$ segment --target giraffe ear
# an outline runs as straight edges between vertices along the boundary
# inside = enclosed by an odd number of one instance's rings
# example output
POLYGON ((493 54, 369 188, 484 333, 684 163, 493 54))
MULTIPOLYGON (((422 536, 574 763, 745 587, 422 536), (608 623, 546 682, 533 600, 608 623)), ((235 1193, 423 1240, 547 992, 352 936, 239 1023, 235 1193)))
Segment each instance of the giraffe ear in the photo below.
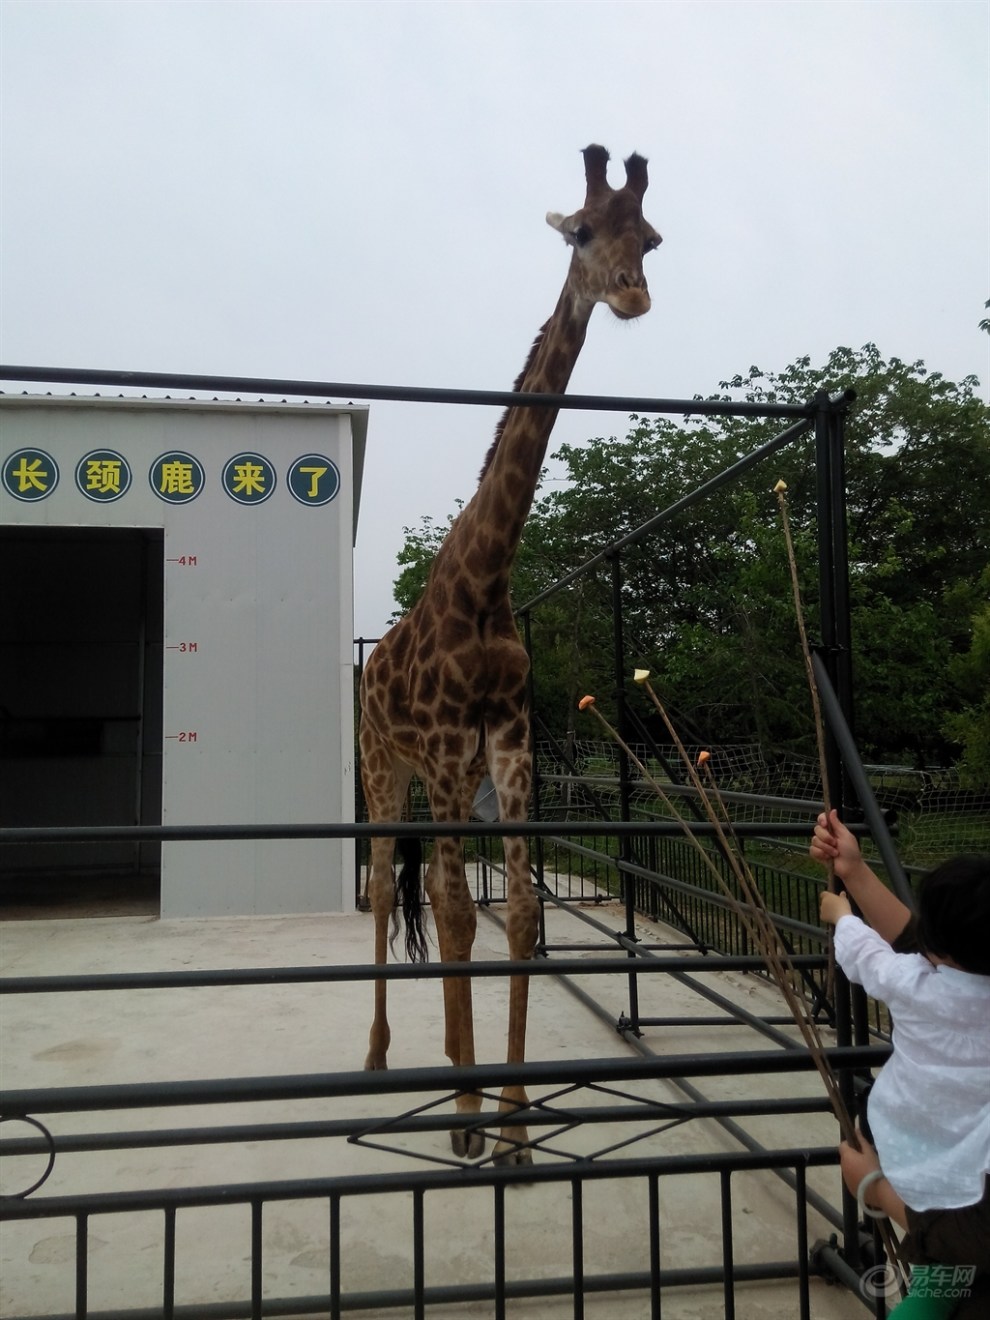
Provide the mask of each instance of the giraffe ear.
POLYGON ((566 243, 575 247, 583 247, 591 238, 591 232, 587 225, 582 222, 580 212, 570 216, 565 216, 555 212, 548 212, 546 216, 547 223, 562 235, 566 243))

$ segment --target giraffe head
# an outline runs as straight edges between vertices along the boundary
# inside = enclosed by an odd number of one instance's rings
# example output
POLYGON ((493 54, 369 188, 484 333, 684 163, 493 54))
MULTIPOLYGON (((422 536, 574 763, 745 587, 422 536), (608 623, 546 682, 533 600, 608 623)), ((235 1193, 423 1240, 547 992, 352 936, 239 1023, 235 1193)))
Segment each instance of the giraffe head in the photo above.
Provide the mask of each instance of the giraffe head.
POLYGON ((635 153, 625 161, 626 183, 621 189, 613 189, 607 181, 608 152, 602 146, 592 145, 583 151, 587 187, 585 203, 581 209, 568 216, 553 212, 547 214, 547 221, 574 249, 569 277, 573 291, 590 302, 604 302, 621 319, 631 319, 648 312, 651 302, 642 265, 645 254, 660 245, 661 237, 643 217, 642 202, 648 184, 647 161, 635 153))

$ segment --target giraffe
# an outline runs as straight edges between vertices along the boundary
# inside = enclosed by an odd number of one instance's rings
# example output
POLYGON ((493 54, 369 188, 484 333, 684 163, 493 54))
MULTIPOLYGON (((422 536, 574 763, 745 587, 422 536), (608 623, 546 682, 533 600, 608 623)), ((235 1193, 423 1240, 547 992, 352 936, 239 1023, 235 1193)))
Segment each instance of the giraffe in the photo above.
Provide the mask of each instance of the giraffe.
MULTIPOLYGON (((421 599, 376 645, 362 674, 360 740, 362 781, 371 822, 397 822, 413 774, 424 783, 434 822, 465 822, 485 770, 492 779, 502 822, 528 819, 531 755, 527 692, 528 656, 519 639, 509 599, 509 571, 535 492, 557 410, 510 406, 498 425, 474 495, 456 518, 438 552, 421 599)), ((643 219, 642 204, 648 181, 646 159, 634 153, 625 163, 626 183, 616 190, 607 183, 608 151, 594 144, 584 150, 586 197, 582 208, 568 217, 551 211, 545 219, 573 249, 567 276, 554 312, 538 334, 514 391, 563 393, 578 357, 595 303, 603 302, 622 320, 638 318, 651 308, 642 257, 661 243, 660 235, 643 219)), ((442 962, 470 961, 478 917, 465 876, 461 840, 438 836, 425 880, 442 962)), ((406 921, 406 949, 412 959, 426 956, 419 911, 419 852, 403 839, 399 848, 406 861, 397 884, 393 867, 394 840, 375 838, 367 892, 375 919, 375 964, 387 962, 389 925, 401 900, 406 921)), ((540 906, 533 888, 526 840, 517 836, 504 838, 507 885, 507 940, 510 960, 527 960, 535 954, 540 906)), ((471 982, 466 976, 444 979, 445 1053, 455 1066, 475 1063, 471 982)), ((524 1061, 529 977, 510 977, 507 1063, 524 1061)), ((384 1069, 390 1040, 384 979, 375 981, 375 1008, 365 1068, 384 1069)), ((533 1160, 525 1128, 505 1126, 493 1152, 498 1163, 529 1164, 533 1160)), ((452 1149, 458 1157, 478 1158, 484 1151, 484 1135, 465 1126, 450 1132, 452 1149)), ((529 1103, 522 1085, 508 1085, 500 1096, 500 1112, 510 1112, 529 1103)), ((482 1097, 464 1093, 455 1100, 458 1114, 478 1113, 482 1097)))

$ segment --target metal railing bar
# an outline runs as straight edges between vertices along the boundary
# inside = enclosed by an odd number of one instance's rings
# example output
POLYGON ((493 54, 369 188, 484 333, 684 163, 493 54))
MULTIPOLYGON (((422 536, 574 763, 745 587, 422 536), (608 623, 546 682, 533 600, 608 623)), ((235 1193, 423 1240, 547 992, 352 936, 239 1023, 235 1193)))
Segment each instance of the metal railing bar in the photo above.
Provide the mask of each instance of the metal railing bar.
MULTIPOLYGON (((504 822, 438 822, 424 820, 408 822, 330 822, 287 824, 172 825, 0 826, 0 844, 179 841, 246 841, 308 839, 439 838, 526 837, 552 838, 560 833, 561 822, 548 821, 504 822)), ((673 820, 659 819, 650 821, 566 822, 568 834, 622 837, 681 835, 681 826, 673 820)), ((740 821, 733 830, 742 837, 763 835, 806 838, 808 830, 807 821, 772 824, 740 821)), ((692 829, 701 837, 715 836, 715 829, 709 822, 698 822, 692 829)))
POLYGON ((330 1234, 329 1257, 330 1292, 330 1311, 332 1320, 336 1320, 340 1313, 342 1287, 341 1286, 341 1196, 334 1191, 329 1198, 329 1216, 330 1234))
POLYGON ((659 1175, 652 1175, 648 1180, 648 1222, 650 1253, 650 1282, 651 1320, 660 1320, 661 1294, 661 1254, 660 1231, 659 1175))
POLYGON ((495 1320, 505 1320, 506 1284, 505 1251, 505 1185, 499 1184, 493 1188, 493 1231, 495 1320))
MULTIPOLYGON (((416 1297, 412 1289, 341 1293, 335 1306, 333 1294, 264 1300, 264 1319, 328 1313, 333 1317, 352 1311, 410 1311, 416 1297)), ((570 1275, 505 1281, 504 1298, 512 1300, 571 1296, 574 1285, 570 1275)), ((431 1285, 423 1291, 426 1306, 461 1305, 495 1300, 492 1284, 431 1285)), ((788 1260, 735 1265, 734 1280, 743 1284, 800 1279, 799 1263, 788 1260)), ((652 1285, 652 1273, 643 1271, 585 1276, 584 1293, 647 1291, 652 1285)), ((664 1268, 659 1281, 663 1288, 709 1287, 723 1284, 722 1266, 664 1268)), ((249 1303, 241 1301, 176 1306, 175 1320, 242 1320, 249 1303)), ((87 1320, 161 1320, 161 1312, 155 1308, 88 1312, 87 1320)), ((10 1317, 6 1320, 78 1320, 74 1314, 57 1314, 10 1317)))
POLYGON ((30 383, 101 385, 123 388, 175 389, 226 393, 295 395, 331 399, 454 404, 507 407, 533 406, 559 409, 671 414, 689 416, 731 416, 761 418, 812 418, 815 402, 795 404, 704 399, 683 400, 628 396, 607 396, 380 385, 312 380, 77 368, 58 368, 0 364, 0 380, 30 383))
POLYGON ((163 1272, 163 1320, 173 1320, 175 1305, 176 1239, 176 1207, 165 1208, 164 1215, 163 1272))
POLYGON ((251 1201, 251 1320, 262 1320, 262 1303, 263 1281, 262 1267, 263 1259, 263 1201, 256 1198, 251 1201))
POLYGON ((76 1218, 75 1300, 77 1320, 85 1320, 88 1308, 88 1216, 85 1212, 76 1211, 76 1218))
POLYGON ((580 1178, 573 1178, 571 1182, 572 1265, 572 1273, 574 1300, 574 1320, 584 1320, 584 1290, 585 1286, 584 1255, 583 1184, 580 1178))
POLYGON ((810 1279, 807 1210, 807 1184, 806 1171, 803 1166, 797 1166, 794 1171, 795 1185, 795 1214, 797 1233, 797 1256, 800 1272, 799 1299, 800 1309, 799 1320, 810 1320, 810 1298, 809 1293, 810 1279))
MULTIPOLYGON (((628 969, 614 957, 595 959, 546 959, 386 965, 364 964, 352 965, 155 972, 105 973, 0 977, 0 994, 77 993, 190 988, 246 987, 290 984, 433 980, 461 976, 476 979, 516 975, 545 976, 572 973, 607 976, 628 969)), ((694 953, 683 957, 653 958, 636 970, 653 973, 685 971, 711 972, 726 971, 760 971, 765 965, 757 955, 711 955, 701 959, 694 953)), ((813 968, 824 965, 821 955, 802 955, 794 958, 795 965, 813 968)))
MULTIPOLYGON (((452 1113, 385 1115, 349 1119, 106 1132, 52 1137, 56 1156, 98 1152, 279 1141, 345 1139, 386 1128, 391 1134, 416 1135, 481 1127, 520 1126, 534 1127, 559 1125, 562 1107, 555 1101, 555 1113, 539 1107, 524 1108, 508 1114, 494 1109, 469 1115, 452 1113)), ((574 1107, 566 1110, 567 1121, 577 1124, 609 1124, 658 1120, 677 1116, 686 1121, 730 1117, 759 1117, 830 1112, 825 1096, 746 1100, 709 1100, 679 1104, 638 1099, 629 1104, 574 1107)), ((41 1138, 0 1138, 0 1158, 28 1157, 49 1152, 51 1143, 41 1138)))
MULTIPOLYGON (((0 1094, 0 1109, 6 1116, 238 1103, 272 1100, 303 1100, 418 1092, 494 1091, 513 1084, 528 1086, 620 1082, 707 1076, 803 1072, 813 1071, 816 1063, 804 1050, 772 1050, 681 1054, 643 1058, 604 1058, 518 1064, 485 1064, 466 1067, 438 1067, 265 1076, 9 1090, 0 1094)), ((833 1069, 860 1069, 882 1065, 890 1055, 889 1046, 848 1046, 825 1048, 824 1055, 833 1069)))
MULTIPOLYGON (((640 1026, 647 1026, 659 1028, 735 1027, 749 1024, 735 1015, 724 1014, 708 1016, 654 1017, 640 1016, 638 1020, 640 1026)), ((772 1026, 793 1025, 793 1018, 787 1015, 761 1017, 761 1021, 772 1026)))
POLYGON ((724 1314, 725 1320, 735 1320, 735 1301, 733 1281, 733 1242, 732 1221, 731 1176, 728 1170, 722 1170, 720 1174, 720 1196, 724 1314))
POLYGON ((414 1264, 414 1282, 413 1295, 415 1320, 425 1320, 425 1276, 424 1231, 425 1222, 424 1209, 424 1193, 422 1188, 416 1188, 413 1193, 413 1242, 414 1264))
MULTIPOLYGON (((75 1217, 84 1219, 97 1214, 131 1214, 175 1208, 192 1208, 249 1203, 260 1195, 266 1202, 320 1199, 368 1194, 411 1193, 418 1188, 431 1191, 520 1183, 524 1185, 569 1182, 575 1175, 575 1163, 571 1161, 520 1166, 487 1164, 363 1175, 352 1174, 290 1180, 40 1196, 29 1199, 7 1198, 0 1203, 0 1222, 75 1217)), ((796 1167, 829 1167, 839 1163, 836 1146, 748 1150, 580 1161, 581 1177, 586 1181, 635 1178, 659 1172, 664 1176, 719 1173, 723 1168, 742 1172, 796 1167)))

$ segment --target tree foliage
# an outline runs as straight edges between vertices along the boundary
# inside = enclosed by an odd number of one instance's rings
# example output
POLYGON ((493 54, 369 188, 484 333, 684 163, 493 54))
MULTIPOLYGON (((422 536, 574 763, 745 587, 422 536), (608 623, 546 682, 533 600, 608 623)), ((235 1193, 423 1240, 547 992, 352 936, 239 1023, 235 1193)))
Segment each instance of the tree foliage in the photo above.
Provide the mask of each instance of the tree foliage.
MULTIPOLYGON (((987 688, 990 675, 990 452, 987 411, 976 395, 974 377, 954 384, 919 363, 883 359, 874 344, 857 350, 837 348, 819 368, 803 357, 777 374, 755 367, 721 384, 717 398, 805 404, 819 389, 857 391, 847 422, 846 466, 857 736, 866 756, 885 760, 963 760, 974 782, 990 782, 987 688)), ((759 741, 769 748, 804 748, 810 739, 810 713, 773 483, 785 479, 809 634, 817 633, 816 480, 813 443, 806 437, 621 550, 621 619, 627 665, 650 668, 669 708, 692 741, 759 741)), ((512 576, 514 601, 521 606, 781 431, 781 422, 730 418, 633 418, 629 435, 559 448, 567 479, 536 498, 512 576)), ((615 694, 612 559, 608 558, 533 608, 530 615, 538 712, 559 737, 574 725, 576 701, 584 691, 594 692, 606 710, 615 694)), ((418 531, 408 529, 395 596, 403 611, 414 602, 446 527, 426 519, 418 531)))
MULTIPOLYGON (((946 723, 946 733, 960 744, 962 751, 960 766, 963 783, 971 788, 990 786, 990 604, 984 604, 973 617, 973 631, 969 649, 952 659, 950 675, 963 699, 959 709, 949 714, 946 723)), ((984 586, 990 594, 990 569, 984 575, 984 586)))

